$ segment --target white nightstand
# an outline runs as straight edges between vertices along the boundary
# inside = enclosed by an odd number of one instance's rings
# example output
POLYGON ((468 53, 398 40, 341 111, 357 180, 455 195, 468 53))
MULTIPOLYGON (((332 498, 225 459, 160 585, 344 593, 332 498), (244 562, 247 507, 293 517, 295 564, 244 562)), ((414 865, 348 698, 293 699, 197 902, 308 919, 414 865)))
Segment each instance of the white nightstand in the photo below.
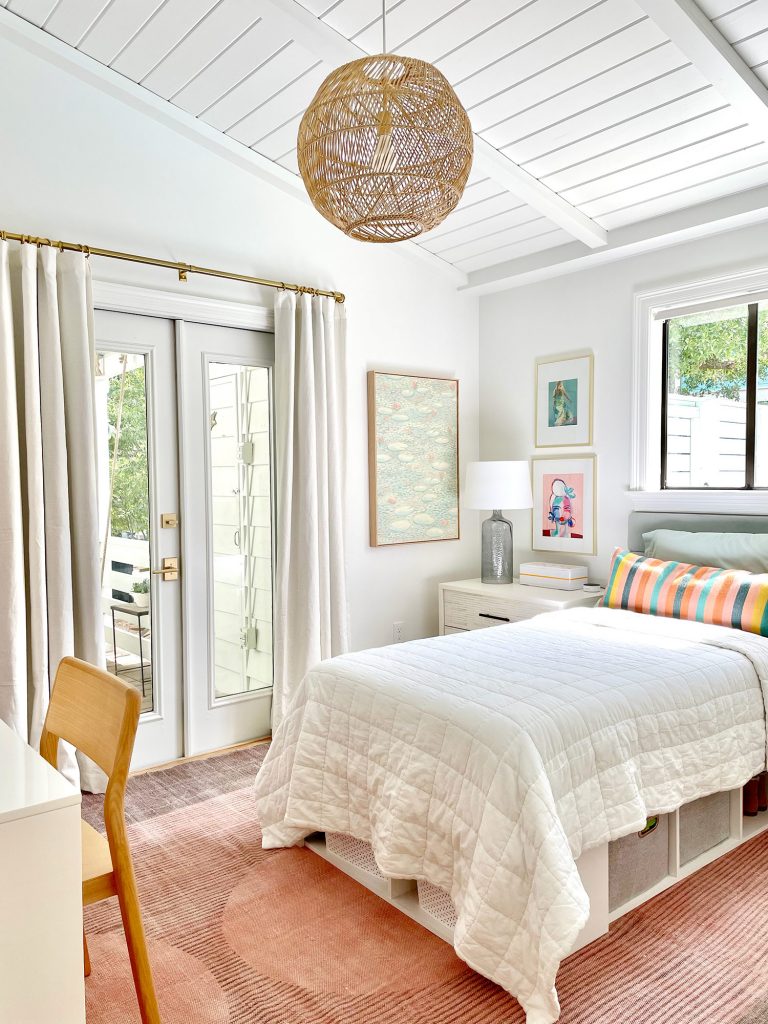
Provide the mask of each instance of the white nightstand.
POLYGON ((506 624, 530 618, 540 613, 582 606, 586 607, 593 606, 602 598, 601 594, 533 587, 517 583, 507 584, 483 584, 479 579, 439 583, 439 631, 442 635, 506 624))

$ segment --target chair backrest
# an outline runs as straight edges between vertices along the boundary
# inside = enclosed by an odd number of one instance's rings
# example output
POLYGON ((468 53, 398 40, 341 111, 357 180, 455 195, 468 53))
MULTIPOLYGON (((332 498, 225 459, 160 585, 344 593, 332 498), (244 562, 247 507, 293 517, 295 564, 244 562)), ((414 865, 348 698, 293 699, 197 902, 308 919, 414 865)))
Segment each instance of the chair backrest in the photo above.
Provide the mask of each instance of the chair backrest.
POLYGON ((139 719, 141 699, 137 689, 107 672, 78 659, 66 657, 59 664, 41 739, 40 753, 56 768, 58 739, 66 740, 95 762, 111 780, 116 773, 124 780, 127 776, 139 719))

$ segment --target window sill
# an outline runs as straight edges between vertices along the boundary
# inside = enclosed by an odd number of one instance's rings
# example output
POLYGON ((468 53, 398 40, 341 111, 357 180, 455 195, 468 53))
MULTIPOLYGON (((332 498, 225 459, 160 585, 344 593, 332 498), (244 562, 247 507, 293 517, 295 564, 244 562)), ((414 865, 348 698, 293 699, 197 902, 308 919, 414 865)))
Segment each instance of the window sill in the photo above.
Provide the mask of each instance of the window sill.
POLYGON ((747 491, 709 490, 670 490, 653 491, 628 491, 632 510, 645 512, 712 513, 755 515, 768 514, 768 490, 747 491))

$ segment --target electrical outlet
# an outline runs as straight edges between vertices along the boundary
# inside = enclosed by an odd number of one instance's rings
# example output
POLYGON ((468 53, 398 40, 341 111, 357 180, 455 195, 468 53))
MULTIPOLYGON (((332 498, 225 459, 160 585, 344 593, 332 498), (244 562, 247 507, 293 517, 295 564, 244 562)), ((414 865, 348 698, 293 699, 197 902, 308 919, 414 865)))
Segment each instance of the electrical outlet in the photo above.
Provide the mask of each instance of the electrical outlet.
POLYGON ((401 622, 394 622, 392 629, 393 643, 399 643, 404 641, 404 622, 400 621, 401 622))

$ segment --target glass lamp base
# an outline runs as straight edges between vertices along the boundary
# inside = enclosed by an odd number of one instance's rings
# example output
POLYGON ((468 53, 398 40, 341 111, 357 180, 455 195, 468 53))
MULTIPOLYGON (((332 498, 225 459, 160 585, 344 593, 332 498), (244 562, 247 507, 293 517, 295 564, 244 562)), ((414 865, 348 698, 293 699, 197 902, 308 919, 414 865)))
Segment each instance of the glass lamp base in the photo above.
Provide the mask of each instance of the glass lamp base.
POLYGON ((513 530, 511 522, 503 517, 500 510, 494 510, 492 516, 484 521, 482 525, 481 582, 492 584, 507 584, 513 582, 513 530))

